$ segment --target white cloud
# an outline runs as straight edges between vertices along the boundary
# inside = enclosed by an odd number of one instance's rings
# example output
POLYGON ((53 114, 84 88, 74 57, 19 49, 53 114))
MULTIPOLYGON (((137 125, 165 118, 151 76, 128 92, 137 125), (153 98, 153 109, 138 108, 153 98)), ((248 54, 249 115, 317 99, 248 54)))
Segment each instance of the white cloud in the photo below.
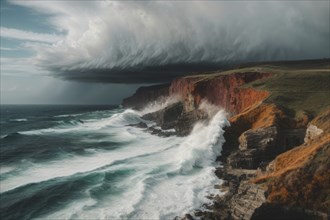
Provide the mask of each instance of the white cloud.
MULTIPOLYGON (((33 39, 44 42, 58 42, 51 45, 34 44, 32 48, 38 53, 37 60, 39 66, 57 72, 69 72, 73 70, 86 70, 124 68, 183 63, 285 59, 297 59, 329 57, 329 2, 283 1, 269 1, 265 2, 257 1, 202 1, 181 2, 169 1, 143 1, 133 2, 125 1, 121 2, 113 1, 12 1, 13 3, 30 8, 49 15, 49 22, 59 30, 65 32, 66 36, 60 41, 58 36, 21 32, 16 35, 22 39, 33 39)), ((16 36, 12 31, 8 36, 16 36)), ((89 75, 93 78, 94 71, 89 75)))
POLYGON ((14 48, 4 47, 0 47, 0 50, 7 51, 13 51, 20 50, 18 48, 14 48))
POLYGON ((1 57, 0 60, 0 68, 1 76, 17 76, 28 77, 32 75, 49 75, 49 72, 39 67, 38 66, 34 57, 22 58, 11 58, 1 57))
POLYGON ((54 34, 38 33, 34 33, 36 32, 22 30, 4 27, 0 27, 0 36, 6 38, 19 39, 17 40, 33 41, 49 43, 55 43, 61 40, 62 38, 63 37, 54 34))

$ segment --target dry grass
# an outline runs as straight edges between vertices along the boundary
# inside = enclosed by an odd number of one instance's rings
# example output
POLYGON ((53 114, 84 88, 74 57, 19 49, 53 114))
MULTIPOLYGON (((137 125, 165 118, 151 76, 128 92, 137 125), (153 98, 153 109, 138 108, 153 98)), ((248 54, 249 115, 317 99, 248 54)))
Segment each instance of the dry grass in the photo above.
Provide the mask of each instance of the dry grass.
POLYGON ((318 136, 304 144, 280 155, 269 165, 267 173, 259 175, 253 182, 267 187, 268 194, 267 198, 270 202, 284 204, 290 206, 298 206, 310 209, 318 210, 330 214, 329 206, 330 204, 330 148, 330 108, 322 113, 310 123, 324 130, 324 132, 318 136))
POLYGON ((273 162, 273 172, 260 176, 253 181, 255 183, 262 183, 270 179, 272 179, 288 173, 288 172, 292 171, 301 167, 306 163, 310 161, 319 150, 325 146, 330 144, 330 133, 319 138, 314 140, 307 144, 297 147, 278 156, 273 162))

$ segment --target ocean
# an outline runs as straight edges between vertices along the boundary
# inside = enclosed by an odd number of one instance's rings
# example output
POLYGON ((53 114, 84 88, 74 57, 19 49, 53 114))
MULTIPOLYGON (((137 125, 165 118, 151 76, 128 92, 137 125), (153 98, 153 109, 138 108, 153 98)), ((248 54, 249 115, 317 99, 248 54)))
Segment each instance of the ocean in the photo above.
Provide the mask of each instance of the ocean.
POLYGON ((203 204, 211 202, 207 196, 221 193, 213 186, 222 182, 214 175, 215 167, 219 166, 215 161, 217 156, 221 154, 222 145, 225 141, 223 137, 223 127, 228 124, 225 113, 219 110, 208 123, 197 123, 190 135, 183 137, 161 137, 148 133, 143 129, 128 125, 145 121, 150 127, 154 123, 141 119, 142 114, 156 110, 162 106, 153 106, 140 111, 124 109, 119 106, 70 106, 50 105, 46 106, 30 105, 1 105, 0 133, 1 141, 0 154, 0 207, 1 219, 115 219, 170 219, 201 208, 203 204))

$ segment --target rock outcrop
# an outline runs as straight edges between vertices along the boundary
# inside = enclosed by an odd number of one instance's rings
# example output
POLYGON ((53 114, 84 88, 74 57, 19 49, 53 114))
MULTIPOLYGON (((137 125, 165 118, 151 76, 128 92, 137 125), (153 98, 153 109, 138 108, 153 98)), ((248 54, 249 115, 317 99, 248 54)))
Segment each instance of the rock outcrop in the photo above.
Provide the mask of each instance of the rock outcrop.
POLYGON ((204 76, 184 77, 173 80, 170 85, 159 85, 139 88, 134 95, 123 100, 122 105, 126 108, 132 108, 139 109, 146 105, 149 102, 154 101, 163 96, 180 96, 183 100, 185 111, 188 112, 197 108, 203 99, 214 105, 220 106, 233 114, 241 113, 245 109, 263 100, 269 96, 269 92, 258 90, 251 88, 244 88, 243 85, 259 80, 264 80, 270 77, 271 73, 249 72, 243 72, 241 73, 236 73, 225 75, 219 74, 210 78, 204 76))
POLYGON ((156 125, 160 127, 164 130, 175 129, 175 134, 178 136, 185 136, 189 134, 193 128, 194 124, 198 121, 205 120, 209 119, 207 113, 202 110, 198 109, 193 110, 188 112, 185 111, 183 102, 178 102, 170 105, 158 111, 146 114, 142 116, 143 119, 152 121, 156 122, 156 125))
POLYGON ((255 176, 256 170, 233 169, 227 166, 217 168, 216 172, 217 176, 225 182, 218 188, 225 194, 220 196, 215 196, 213 205, 208 207, 210 211, 199 212, 201 211, 196 212, 195 215, 204 219, 250 219, 253 214, 255 209, 259 207, 266 202, 265 192, 265 188, 264 188, 247 180, 255 176))
POLYGON ((278 155, 295 146, 302 144, 304 139, 307 122, 303 123, 300 119, 296 120, 289 118, 283 110, 274 104, 260 103, 256 103, 255 105, 250 107, 241 113, 230 118, 231 125, 225 134, 226 142, 223 148, 223 157, 226 158, 226 162, 233 167, 238 168, 251 169, 262 168, 266 165, 278 155))
POLYGON ((250 72, 244 72, 242 73, 236 73, 225 75, 219 74, 214 77, 210 78, 203 76, 185 77, 174 80, 170 85, 160 85, 148 87, 142 87, 138 89, 134 95, 123 100, 123 106, 129 108, 140 109, 148 103, 156 100, 167 95, 172 96, 180 97, 183 105, 183 109, 177 107, 169 106, 162 110, 145 115, 144 119, 155 121, 163 129, 175 129, 178 136, 183 136, 188 135, 197 121, 202 120, 206 120, 208 117, 206 113, 198 108, 203 99, 213 105, 220 106, 233 114, 239 113, 248 108, 263 100, 269 96, 268 91, 261 91, 250 88, 244 88, 243 86, 248 83, 269 78, 272 75, 268 73, 250 72))
POLYGON ((248 107, 258 102, 263 100, 269 96, 268 91, 261 91, 250 88, 243 88, 242 85, 258 80, 266 79, 272 75, 268 73, 250 72, 246 72, 242 73, 236 73, 225 75, 218 75, 211 78, 198 76, 178 78, 172 82, 169 91, 169 95, 179 95, 183 98, 185 105, 187 111, 193 110, 200 104, 202 100, 206 100, 210 103, 221 107, 234 114, 239 113, 248 107))
POLYGON ((140 87, 133 95, 129 97, 124 99, 122 102, 122 107, 126 108, 140 109, 146 106, 148 102, 154 101, 162 97, 167 97, 169 94, 169 84, 163 84, 161 85, 157 85, 144 87, 140 87))
POLYGON ((157 123, 161 128, 165 130, 174 128, 175 125, 178 119, 183 113, 183 105, 181 102, 177 102, 170 105, 158 111, 149 113, 142 116, 143 119, 153 121, 157 123))
POLYGON ((280 155, 268 165, 266 172, 258 176, 253 182, 263 185, 267 188, 267 200, 271 203, 287 207, 294 209, 301 208, 308 211, 309 215, 314 214, 316 218, 325 219, 330 216, 330 201, 329 197, 330 193, 330 177, 329 173, 330 167, 330 162, 329 158, 330 152, 330 108, 312 121, 309 126, 315 126, 319 129, 323 129, 322 135, 315 135, 311 138, 310 133, 307 133, 306 138, 307 142, 295 148, 280 155))
POLYGON ((306 131, 306 135, 304 139, 305 142, 307 142, 311 140, 324 132, 322 131, 324 130, 320 129, 314 125, 310 124, 312 125, 309 125, 306 131))
POLYGON ((265 189, 264 189, 258 185, 249 183, 250 182, 245 181, 240 183, 237 193, 232 197, 230 207, 231 211, 231 215, 233 219, 243 219, 247 220, 251 218, 253 214, 255 209, 260 207, 266 200, 264 193, 265 193, 265 189))
POLYGON ((196 122, 201 121, 205 121, 209 119, 209 117, 207 113, 202 110, 198 109, 184 113, 181 117, 179 117, 177 122, 174 128, 179 136, 185 136, 189 134, 192 130, 196 122))
MULTIPOLYGON (((133 96, 141 100, 136 103, 130 98, 126 99, 124 106, 129 107, 140 108, 148 101, 154 101, 165 94, 179 96, 182 100, 162 110, 144 116, 145 119, 152 120, 163 129, 174 129, 176 135, 183 136, 189 134, 196 121, 208 120, 208 114, 199 108, 203 100, 225 109, 231 115, 229 119, 231 126, 225 128, 224 137, 226 141, 222 147, 222 152, 218 160, 224 165, 215 172, 220 178, 224 180, 224 184, 219 187, 225 196, 215 196, 213 206, 205 205, 208 211, 196 211, 195 216, 207 219, 328 219, 330 214, 330 177, 329 173, 330 167, 330 109, 319 115, 310 122, 311 118, 320 113, 320 109, 328 108, 330 102, 323 99, 329 97, 329 83, 322 82, 329 79, 327 72, 319 70, 315 79, 315 66, 312 67, 313 75, 307 71, 299 73, 294 69, 289 75, 276 69, 272 72, 264 71, 257 71, 253 68, 248 71, 230 71, 208 75, 199 75, 184 77, 176 79, 167 87, 163 87, 150 96, 147 88, 142 89, 133 96), (322 84, 317 100, 311 96, 310 90, 318 88, 316 81, 322 84), (302 96, 297 95, 301 89, 306 89, 302 96), (275 80, 268 84, 270 78, 274 79, 276 74, 275 80)), ((147 128, 156 134, 164 132, 155 128, 147 128)), ((188 214, 182 219, 193 219, 192 215, 188 214)))

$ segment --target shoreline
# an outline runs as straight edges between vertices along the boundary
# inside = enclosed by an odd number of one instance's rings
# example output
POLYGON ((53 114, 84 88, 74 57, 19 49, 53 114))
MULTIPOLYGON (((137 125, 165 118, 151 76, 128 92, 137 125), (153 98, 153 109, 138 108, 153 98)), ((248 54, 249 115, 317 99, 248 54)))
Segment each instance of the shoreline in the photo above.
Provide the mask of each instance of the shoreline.
MULTIPOLYGON (((328 172, 330 165, 328 158, 330 154, 330 101, 328 97, 330 77, 330 72, 328 60, 319 61, 300 61, 302 68, 298 68, 298 60, 294 65, 284 62, 275 67, 265 66, 254 66, 217 73, 189 76, 176 79, 165 90, 166 86, 146 87, 137 91, 133 96, 123 101, 123 107, 139 107, 166 97, 179 96, 181 100, 158 111, 144 115, 145 119, 153 121, 163 130, 173 130, 167 134, 160 130, 151 129, 151 133, 162 136, 172 135, 185 136, 190 133, 194 124, 198 121, 207 121, 211 115, 202 107, 205 101, 219 108, 223 108, 232 114, 228 117, 231 126, 225 128, 224 137, 226 141, 223 145, 221 156, 217 159, 224 167, 216 169, 216 175, 225 181, 219 188, 228 192, 222 197, 215 197, 213 204, 209 207, 211 211, 197 212, 195 216, 204 219, 327 219, 330 215, 329 205, 330 185, 330 179, 328 172), (315 69, 316 63, 320 68, 315 69), (312 88, 315 93, 311 93, 312 88)), ((192 214, 187 214, 183 217, 175 219, 192 219, 192 214)))
MULTIPOLYGON (((208 196, 212 202, 209 204, 203 204, 201 210, 197 209, 192 213, 186 213, 184 217, 177 216, 173 219, 180 220, 190 220, 195 218, 208 219, 263 219, 267 217, 267 213, 272 212, 279 214, 285 219, 296 219, 297 215, 301 219, 326 219, 329 217, 327 213, 296 207, 282 206, 282 205, 270 203, 267 199, 267 186, 254 183, 255 179, 266 173, 270 163, 265 156, 266 161, 260 161, 266 165, 252 168, 248 164, 246 168, 238 166, 241 163, 232 163, 233 158, 240 159, 240 155, 235 155, 241 149, 230 146, 233 141, 226 141, 223 145, 222 154, 216 158, 219 166, 215 166, 215 174, 219 180, 224 182, 213 187, 224 195, 219 196, 219 194, 208 196)), ((181 133, 177 133, 173 127, 181 126, 173 124, 173 121, 169 121, 172 127, 169 127, 165 121, 161 119, 167 111, 171 111, 181 105, 181 103, 174 103, 158 111, 143 115, 142 118, 152 120, 156 123, 154 126, 149 127, 143 122, 127 125, 145 129, 146 132, 162 137, 177 136, 186 136, 192 129, 194 123, 209 120, 207 117, 196 118, 192 118, 188 127, 181 133), (161 127, 163 126, 171 129, 163 130, 161 127)), ((232 137, 233 133, 232 129, 235 129, 235 123, 233 127, 229 126, 224 128, 226 137, 232 137)), ((314 126, 310 124, 304 133, 304 140, 301 144, 306 145, 306 139, 313 139, 307 129, 314 126)), ((231 120, 238 115, 234 115, 227 120, 231 120)), ((263 142, 266 138, 264 137, 259 141, 263 142)), ((175 112, 174 114, 181 114, 183 112, 175 112)), ((173 118, 181 117, 177 115, 174 115, 173 118)), ((182 123, 180 120, 175 123, 182 123)), ((330 110, 328 114, 330 118, 330 110)))

